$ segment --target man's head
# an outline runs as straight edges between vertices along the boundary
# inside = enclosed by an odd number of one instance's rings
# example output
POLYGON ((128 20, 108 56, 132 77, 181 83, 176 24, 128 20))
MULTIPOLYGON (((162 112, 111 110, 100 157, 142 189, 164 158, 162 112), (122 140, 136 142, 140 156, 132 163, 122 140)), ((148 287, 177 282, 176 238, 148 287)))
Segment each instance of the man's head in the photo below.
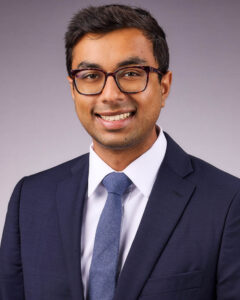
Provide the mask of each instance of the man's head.
POLYGON ((65 35, 66 63, 69 76, 72 68, 72 52, 74 47, 77 43, 85 34, 92 33, 104 34, 118 29, 129 28, 136 28, 143 32, 146 38, 150 40, 153 46, 153 53, 160 69, 164 73, 168 72, 169 65, 169 53, 165 33, 154 18, 152 17, 150 13, 145 10, 124 5, 105 5, 107 6, 90 7, 79 11, 72 19, 68 27, 68 30, 65 35))
POLYGON ((124 152, 128 158, 132 155, 132 160, 146 151, 153 144, 157 137, 155 125, 161 109, 164 105, 169 92, 171 81, 171 74, 168 70, 168 50, 164 33, 153 18, 145 11, 124 6, 113 5, 102 7, 86 9, 75 15, 66 34, 66 46, 67 62, 69 75, 68 79, 70 84, 72 96, 74 100, 77 114, 82 124, 93 139, 94 150, 102 157, 108 152, 115 153, 124 152))

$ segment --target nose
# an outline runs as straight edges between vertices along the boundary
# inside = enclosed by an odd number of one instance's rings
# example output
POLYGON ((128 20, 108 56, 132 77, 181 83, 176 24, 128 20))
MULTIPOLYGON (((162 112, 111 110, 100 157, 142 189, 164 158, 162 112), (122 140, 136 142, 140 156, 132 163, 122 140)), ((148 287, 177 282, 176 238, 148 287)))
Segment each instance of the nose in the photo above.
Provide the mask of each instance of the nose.
POLYGON ((106 102, 122 101, 125 97, 125 94, 121 92, 117 85, 117 84, 113 76, 108 76, 104 87, 101 94, 99 96, 101 100, 101 101, 106 102))

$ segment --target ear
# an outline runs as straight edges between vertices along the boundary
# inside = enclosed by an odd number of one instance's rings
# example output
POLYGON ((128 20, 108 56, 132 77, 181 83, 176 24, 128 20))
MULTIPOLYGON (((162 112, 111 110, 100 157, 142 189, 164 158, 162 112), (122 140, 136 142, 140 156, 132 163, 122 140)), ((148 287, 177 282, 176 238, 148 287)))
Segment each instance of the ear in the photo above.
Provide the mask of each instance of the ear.
POLYGON ((173 72, 169 71, 165 74, 164 74, 161 80, 161 85, 162 101, 162 107, 166 106, 165 105, 166 100, 169 94, 172 81, 172 73, 173 72))
POLYGON ((75 90, 73 80, 70 76, 67 76, 67 79, 69 83, 70 87, 71 93, 73 100, 75 100, 75 96, 74 92, 75 90))

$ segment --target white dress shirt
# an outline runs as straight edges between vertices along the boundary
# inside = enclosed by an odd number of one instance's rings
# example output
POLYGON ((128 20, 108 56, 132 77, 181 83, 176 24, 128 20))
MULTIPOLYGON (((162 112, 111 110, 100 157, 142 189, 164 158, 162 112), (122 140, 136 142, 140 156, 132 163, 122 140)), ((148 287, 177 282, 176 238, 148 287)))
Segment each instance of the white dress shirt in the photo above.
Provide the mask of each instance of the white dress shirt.
MULTIPOLYGON (((123 266, 137 231, 150 194, 157 175, 158 170, 165 155, 167 144, 166 139, 161 129, 157 139, 150 149, 135 160, 122 171, 131 179, 132 183, 124 195, 122 200, 123 210, 120 241, 119 264, 119 272, 123 266)), ((107 198, 107 191, 101 182, 106 175, 115 171, 109 166, 96 154, 91 145, 90 150, 89 165, 88 190, 84 207, 81 242, 81 271, 85 298, 87 293, 89 273, 93 251, 95 234, 99 219, 107 198)))

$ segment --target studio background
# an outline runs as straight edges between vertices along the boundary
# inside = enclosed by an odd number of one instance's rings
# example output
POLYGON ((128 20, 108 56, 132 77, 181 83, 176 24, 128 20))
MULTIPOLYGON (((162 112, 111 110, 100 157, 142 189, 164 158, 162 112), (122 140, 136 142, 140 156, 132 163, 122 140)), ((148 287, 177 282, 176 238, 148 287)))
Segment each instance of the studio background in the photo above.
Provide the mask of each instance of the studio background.
POLYGON ((8 202, 13 189, 18 180, 25 176, 49 168, 87 152, 89 148, 90 139, 80 124, 75 113, 66 76, 64 45, 64 36, 69 20, 75 12, 86 6, 115 3, 136 5, 149 10, 166 32, 170 51, 170 68, 173 72, 173 81, 171 93, 158 122, 186 151, 240 178, 240 115, 240 34, 240 2, 236 0, 195 1, 189 0, 172 0, 104 1, 50 0, 46 1, 30 0, 0 0, 0 35, 1 41, 0 70, 1 100, 0 131, 0 239, 2 233, 8 202))

